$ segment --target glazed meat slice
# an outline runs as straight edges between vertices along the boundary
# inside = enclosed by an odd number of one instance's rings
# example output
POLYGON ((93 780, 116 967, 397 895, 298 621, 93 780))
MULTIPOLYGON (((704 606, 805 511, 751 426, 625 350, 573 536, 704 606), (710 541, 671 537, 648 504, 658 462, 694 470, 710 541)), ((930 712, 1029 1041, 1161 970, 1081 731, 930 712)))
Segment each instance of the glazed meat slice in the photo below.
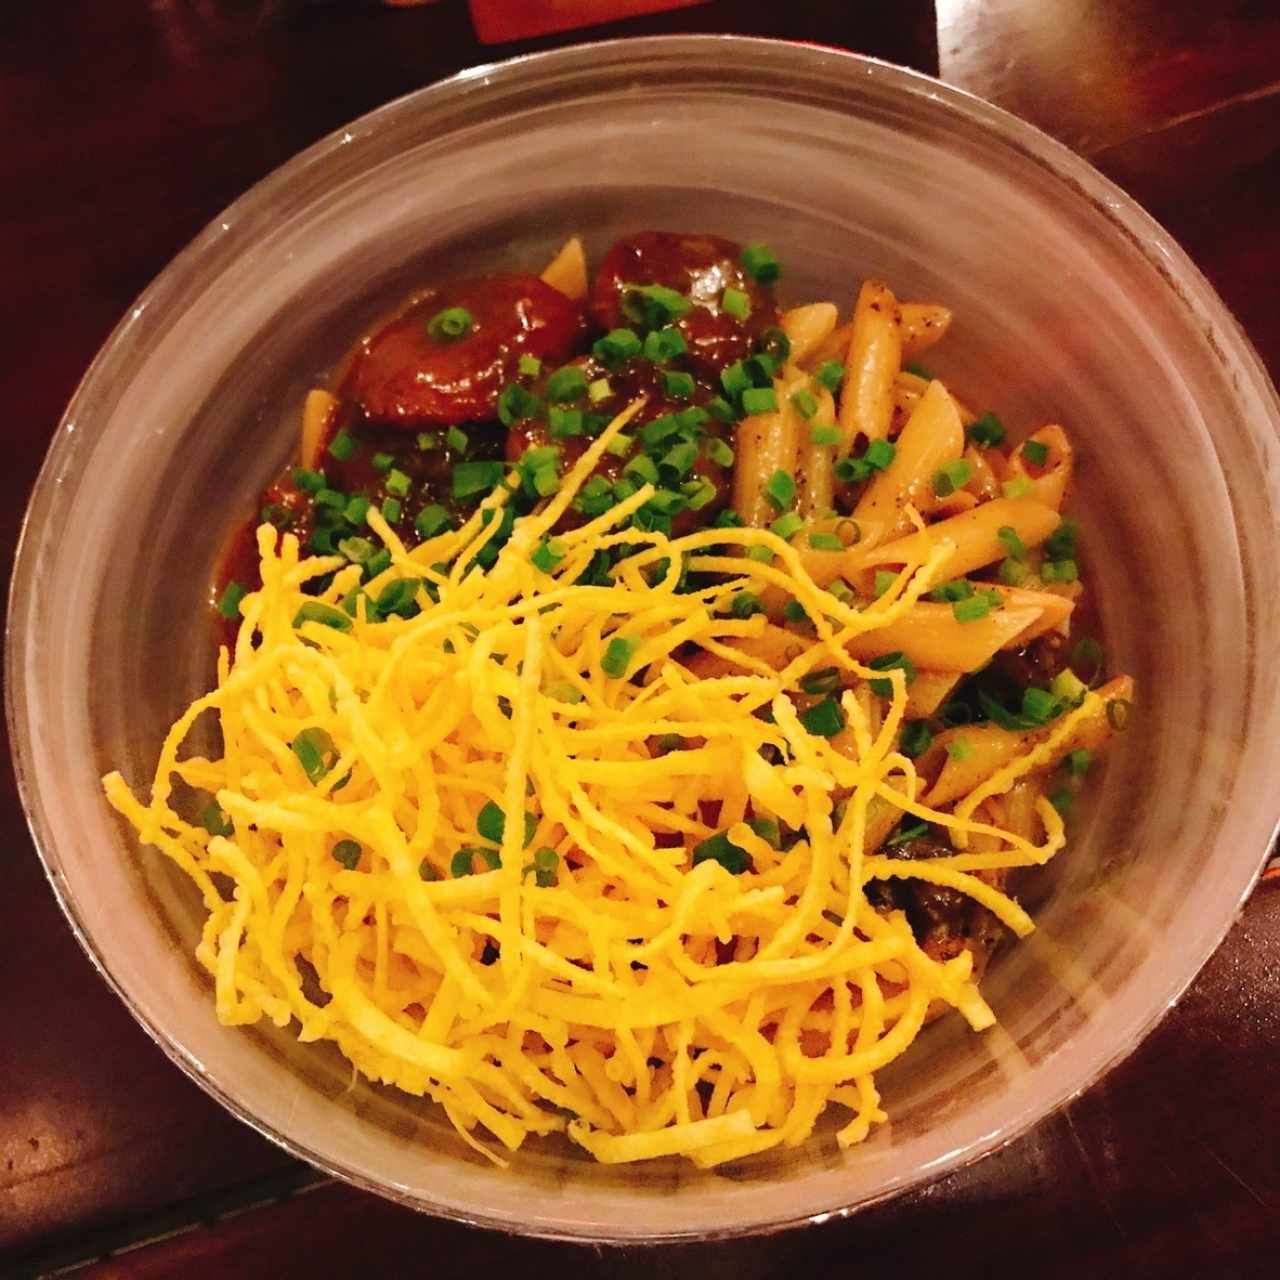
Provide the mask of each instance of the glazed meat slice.
POLYGON ((717 236, 643 232, 616 242, 602 263, 594 283, 591 298, 592 317, 602 329, 643 326, 642 312, 629 286, 661 285, 686 297, 693 306, 675 322, 687 342, 689 367, 704 377, 715 378, 724 367, 750 354, 759 335, 777 322, 778 312, 771 288, 758 282, 741 264, 742 246, 717 236), (750 309, 744 320, 727 313, 722 304, 726 287, 746 295, 750 309))
POLYGON ((458 281, 416 296, 407 308, 359 344, 343 389, 370 421, 407 429, 491 419, 502 387, 513 374, 523 353, 554 362, 571 357, 586 334, 580 305, 532 275, 509 274, 458 281))

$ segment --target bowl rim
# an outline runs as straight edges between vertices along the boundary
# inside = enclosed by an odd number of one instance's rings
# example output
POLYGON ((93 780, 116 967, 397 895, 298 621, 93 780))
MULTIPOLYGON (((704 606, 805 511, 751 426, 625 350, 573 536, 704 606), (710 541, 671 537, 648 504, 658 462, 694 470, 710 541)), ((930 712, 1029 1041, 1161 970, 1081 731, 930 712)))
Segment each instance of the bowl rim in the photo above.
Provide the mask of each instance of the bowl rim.
POLYGON ((424 1213, 512 1235, 580 1244, 652 1245, 764 1235, 849 1216, 969 1166, 1011 1144, 1071 1102, 1133 1052, 1184 993, 1233 926, 1261 874, 1268 850, 1280 831, 1280 811, 1275 815, 1268 841, 1222 925, 1165 986, 1149 1012, 1110 1053, 1058 1089, 1034 1112, 929 1164, 904 1171, 854 1203, 716 1228, 633 1234, 586 1225, 576 1230, 456 1208, 385 1184, 316 1151, 256 1116, 212 1078, 194 1054, 138 1005, 111 972, 82 919, 74 888, 64 875, 36 785, 27 691, 20 679, 28 647, 29 602, 38 553, 35 535, 39 516, 74 440, 76 419, 94 384, 110 369, 141 319, 164 305, 179 288, 182 275, 223 238, 334 151, 370 141, 426 100, 443 107, 497 78, 504 83, 625 50, 627 64, 652 65, 690 55, 733 57, 733 49, 787 55, 798 72, 825 70, 880 82, 889 91, 927 99, 961 114, 999 144, 1021 155, 1067 186, 1127 239, 1190 314, 1209 318, 1226 348, 1214 350, 1220 361, 1230 356, 1268 411, 1272 428, 1280 435, 1280 398, 1248 336, 1201 272, 1171 235, 1137 202, 1081 156, 1034 125, 972 93, 920 72, 834 46, 727 34, 658 35, 587 42, 475 65, 396 98, 332 131, 279 165, 214 217, 145 287, 110 333, 81 378, 55 430, 23 515, 8 596, 5 635, 5 704, 15 777, 29 832, 57 902, 91 964, 164 1054, 217 1103, 282 1150, 331 1176, 424 1213))

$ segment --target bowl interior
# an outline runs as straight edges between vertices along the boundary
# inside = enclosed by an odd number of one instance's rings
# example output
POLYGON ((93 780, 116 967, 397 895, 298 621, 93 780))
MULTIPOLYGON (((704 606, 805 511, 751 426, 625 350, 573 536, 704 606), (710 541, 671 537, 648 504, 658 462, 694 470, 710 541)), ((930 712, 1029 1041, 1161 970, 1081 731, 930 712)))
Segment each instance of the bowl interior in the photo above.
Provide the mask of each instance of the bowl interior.
POLYGON ((387 107, 303 155, 239 202, 166 272, 123 323, 71 405, 34 499, 14 587, 8 682, 22 787, 53 881, 92 954, 144 1023, 190 1072, 248 1120, 325 1167, 419 1206, 520 1231, 599 1238, 655 1238, 740 1231, 843 1210, 912 1184, 1008 1139, 1085 1085, 1132 1044, 1188 982, 1230 922, 1257 869, 1276 819, 1277 687, 1259 652, 1277 625, 1277 407, 1265 375, 1218 301, 1165 235, 1081 162, 1025 126, 922 77, 842 54, 765 42, 715 38, 639 41, 571 50, 477 71, 387 107), (618 232, 653 226, 768 240, 784 261, 786 301, 832 299, 847 309, 864 275, 883 276, 901 296, 946 301, 958 320, 929 362, 975 409, 995 408, 1016 435, 1059 420, 1080 450, 1076 503, 1112 669, 1137 676, 1140 703, 1043 891, 1036 935, 1002 956, 986 985, 1001 1026, 979 1037, 946 1020, 880 1079, 892 1121, 860 1148, 839 1154, 826 1127, 803 1146, 705 1176, 671 1163, 608 1170, 552 1144, 517 1153, 503 1171, 472 1154, 431 1106, 352 1080, 337 1053, 272 1030, 219 1028, 207 986, 190 957, 201 919, 195 895, 155 851, 137 848, 100 800, 97 777, 111 766, 145 780, 172 716, 210 683, 213 652, 204 609, 221 542, 296 446, 302 399, 370 319, 423 281, 480 268, 538 269, 570 232, 582 233, 595 260, 618 232))

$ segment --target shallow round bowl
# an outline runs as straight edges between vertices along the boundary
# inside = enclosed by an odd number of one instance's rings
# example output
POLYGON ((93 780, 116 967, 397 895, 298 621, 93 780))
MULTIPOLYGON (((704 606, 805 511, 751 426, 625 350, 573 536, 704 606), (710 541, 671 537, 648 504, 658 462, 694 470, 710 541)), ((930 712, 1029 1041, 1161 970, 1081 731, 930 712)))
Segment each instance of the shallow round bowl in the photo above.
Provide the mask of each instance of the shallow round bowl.
POLYGON ((298 1155, 355 1183, 439 1214, 542 1236, 629 1241, 724 1235, 817 1220, 894 1194, 999 1147, 1076 1094, 1132 1048, 1185 988, 1234 919, 1275 829, 1280 710, 1271 651, 1280 628, 1278 402, 1255 355, 1217 297, 1165 232, 1081 160, 1019 120, 920 75, 830 50, 732 38, 668 38, 575 48, 472 71, 387 106, 309 149, 229 208, 140 297, 98 357, 67 411, 33 497, 14 579, 8 648, 8 705, 23 797, 54 888, 87 951, 145 1028, 181 1067, 237 1115, 298 1155), (352 1080, 337 1052, 270 1029, 226 1030, 216 1022, 209 984, 191 957, 201 912, 190 888, 156 851, 138 847, 101 799, 98 777, 112 766, 144 782, 171 718, 212 680, 208 588, 222 541, 296 445, 301 400, 370 319, 421 282, 478 268, 537 268, 571 231, 597 256, 616 233, 653 226, 768 240, 784 262, 786 301, 832 298, 847 307, 864 275, 883 276, 904 297, 947 301, 958 321, 930 362, 978 408, 995 408, 1016 433, 1060 420, 1079 444, 1078 512, 1113 669, 1136 675, 1140 705, 1040 896, 1037 933, 1000 958, 986 986, 1001 1025, 980 1037, 945 1019, 880 1080, 891 1121, 862 1146, 840 1153, 827 1126, 801 1146, 707 1175, 673 1162, 604 1169, 564 1146, 534 1143, 499 1170, 466 1149, 433 1106, 352 1080))

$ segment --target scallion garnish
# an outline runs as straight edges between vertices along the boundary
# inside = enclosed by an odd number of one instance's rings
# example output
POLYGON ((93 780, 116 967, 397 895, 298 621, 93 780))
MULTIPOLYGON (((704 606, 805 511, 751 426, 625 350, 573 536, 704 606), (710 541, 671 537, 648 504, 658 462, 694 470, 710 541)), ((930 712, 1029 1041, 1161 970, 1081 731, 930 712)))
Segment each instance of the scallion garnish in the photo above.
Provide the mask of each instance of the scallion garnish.
POLYGON ((427 328, 428 334, 437 341, 446 342, 454 342, 470 333, 475 326, 473 316, 466 308, 455 306, 443 310, 435 314, 428 323, 427 328))

